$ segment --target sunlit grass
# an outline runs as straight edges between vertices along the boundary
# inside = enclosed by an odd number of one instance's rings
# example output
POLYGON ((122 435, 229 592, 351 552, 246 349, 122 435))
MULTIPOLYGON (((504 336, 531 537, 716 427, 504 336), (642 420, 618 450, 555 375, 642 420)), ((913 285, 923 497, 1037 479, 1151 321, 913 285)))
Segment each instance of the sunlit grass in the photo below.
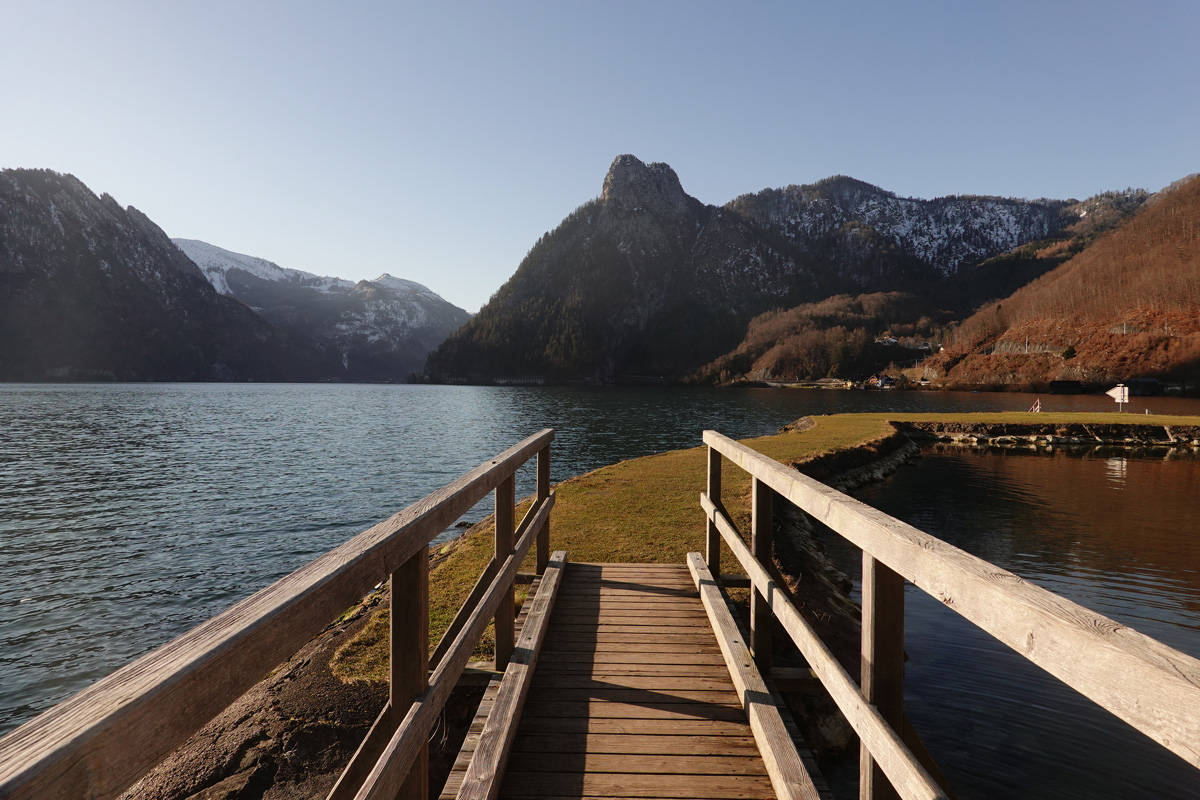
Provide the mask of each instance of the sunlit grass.
MULTIPOLYGON (((705 519, 698 500, 706 484, 706 447, 697 447, 620 462, 568 480, 555 487, 557 498, 551 517, 551 550, 567 550, 572 562, 683 563, 686 552, 705 550, 705 519)), ((748 446, 783 463, 796 463, 880 441, 894 432, 890 422, 919 422, 1060 425, 1064 424, 1181 426, 1200 425, 1200 417, 1090 413, 1003 413, 849 414, 817 417, 811 429, 746 440, 748 446)), ((432 648, 442 636, 493 554, 493 526, 487 520, 445 547, 446 557, 432 570, 430 578, 430 640, 432 648)), ((362 632, 340 650, 334 661, 334 672, 345 680, 385 680, 387 668, 387 609, 376 612, 362 632)), ((741 531, 748 528, 750 483, 747 474, 723 460, 723 502, 741 531)), ((490 626, 475 654, 477 659, 491 658, 495 643, 490 626)), ((732 563, 732 555, 725 549, 721 563, 732 563)), ((532 552, 522 569, 533 571, 532 552)), ((528 500, 518 508, 518 520, 528 506, 528 500)))

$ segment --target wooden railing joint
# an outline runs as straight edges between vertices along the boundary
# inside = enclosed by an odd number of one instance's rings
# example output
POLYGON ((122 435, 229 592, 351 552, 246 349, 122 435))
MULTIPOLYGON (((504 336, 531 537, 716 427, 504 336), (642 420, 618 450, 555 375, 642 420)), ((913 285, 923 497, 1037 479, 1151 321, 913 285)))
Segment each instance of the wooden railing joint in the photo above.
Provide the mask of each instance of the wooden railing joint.
MULTIPOLYGON (((750 474, 756 488, 762 484, 860 548, 864 554, 863 651, 863 694, 842 692, 841 678, 833 674, 834 687, 811 657, 810 665, 855 726, 849 707, 867 706, 887 732, 886 740, 902 729, 907 740, 917 742, 915 732, 908 736, 902 700, 903 664, 903 593, 906 580, 1195 766, 1200 767, 1200 661, 1052 593, 835 490, 714 431, 703 432, 711 465, 714 451, 750 474)), ((746 569, 758 595, 771 580, 757 552, 751 553, 719 504, 707 495, 700 495, 710 530, 715 527, 746 569)), ((880 768, 903 797, 909 797, 892 768, 913 756, 889 745, 886 753, 870 740, 863 762, 864 797, 885 797, 875 767, 880 768)), ((772 595, 766 594, 769 605, 808 659, 802 622, 787 603, 777 609, 772 595)))
MULTIPOLYGON (((116 797, 186 739, 390 575, 393 607, 392 696, 331 796, 341 798, 361 793, 351 787, 377 752, 385 752, 395 739, 397 716, 403 725, 436 718, 429 701, 445 698, 471 653, 490 616, 510 592, 520 559, 538 534, 546 535, 554 497, 548 487, 550 443, 555 433, 548 428, 530 437, 296 571, 0 738, 0 797, 10 800, 63 796, 99 800, 116 797), (540 492, 532 513, 522 524, 523 537, 516 550, 488 568, 494 573, 471 594, 478 606, 462 622, 448 645, 434 653, 436 666, 426 685, 428 641, 428 544, 490 492, 511 481, 517 468, 537 454, 540 492)), ((423 748, 426 730, 406 734, 406 760, 388 790, 394 798, 423 748)), ((411 796, 423 795, 423 787, 415 783, 405 791, 411 796)))

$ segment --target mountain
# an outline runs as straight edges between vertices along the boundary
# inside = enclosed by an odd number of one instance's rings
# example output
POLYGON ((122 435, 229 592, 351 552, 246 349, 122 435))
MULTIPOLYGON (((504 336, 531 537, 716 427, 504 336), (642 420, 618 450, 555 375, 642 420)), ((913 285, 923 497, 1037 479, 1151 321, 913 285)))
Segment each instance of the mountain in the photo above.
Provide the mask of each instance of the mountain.
POLYGON ((1040 277, 1006 297, 983 308, 962 322, 948 339, 944 352, 926 362, 926 368, 946 383, 1043 385, 1058 379, 1102 386, 1137 376, 1200 381, 1200 176, 1189 176, 1138 204, 1138 210, 1040 277))
MULTIPOLYGON (((862 380, 880 371, 900 372, 899 366, 924 360, 952 332, 954 324, 989 302, 1008 295, 1088 248, 1107 232, 1121 226, 1150 196, 1146 191, 1129 189, 1098 195, 1083 202, 1069 201, 1061 206, 1057 227, 1050 235, 974 265, 967 262, 956 271, 930 283, 916 293, 894 292, 834 296, 817 303, 766 312, 750 321, 744 339, 734 350, 721 356, 688 378, 695 383, 734 383, 742 381, 799 381, 829 378, 862 380)), ((913 372, 912 377, 926 377, 938 371, 931 367, 937 356, 913 372)))
POLYGON ((928 315, 937 313, 926 298, 899 292, 883 292, 853 296, 839 294, 816 303, 763 313, 750 321, 744 339, 734 350, 719 357, 689 378, 696 383, 726 384, 744 381, 810 381, 825 378, 862 379, 888 367, 890 363, 923 358, 933 347, 940 325, 928 315))
POLYGON ((682 365, 697 365, 740 335, 749 316, 764 305, 778 305, 803 297, 813 280, 736 214, 701 203, 684 192, 674 171, 664 164, 645 164, 631 156, 621 156, 612 164, 599 198, 584 204, 535 244, 513 275, 471 321, 431 354, 426 370, 435 377, 485 380, 495 376, 537 374, 554 378, 605 381, 623 374, 658 375, 677 373, 682 365))
POLYGON ((421 284, 384 274, 372 281, 355 282, 333 277, 321 277, 299 270, 283 268, 267 260, 225 250, 199 240, 173 239, 178 248, 198 265, 215 289, 246 304, 270 322, 320 353, 326 377, 352 381, 396 380, 422 370, 428 353, 471 317, 421 284))
POLYGON ((122 208, 110 195, 97 196, 75 177, 46 170, 0 170, 0 380, 74 380, 171 381, 309 380, 316 377, 314 358, 241 303, 218 294, 198 268, 179 251, 161 229, 134 207, 122 208))
POLYGON ((501 376, 538 374, 551 379, 606 381, 649 376, 683 376, 738 346, 752 317, 770 310, 817 302, 834 295, 894 291, 920 292, 1011 248, 1046 236, 1069 224, 1068 202, 965 197, 928 201, 903 199, 868 184, 839 176, 817 184, 744 195, 722 207, 704 204, 685 193, 671 167, 623 155, 614 159, 599 198, 584 204, 535 244, 513 275, 476 316, 431 355, 425 370, 436 379, 485 381, 501 376))
POLYGON ((921 277, 922 268, 946 276, 1034 239, 1044 238, 1069 222, 1063 212, 1070 202, 1047 200, 1032 201, 982 196, 947 197, 927 200, 900 197, 877 187, 842 175, 810 185, 771 189, 732 200, 726 207, 790 242, 799 251, 815 258, 834 260, 845 274, 864 286, 909 269, 921 277))

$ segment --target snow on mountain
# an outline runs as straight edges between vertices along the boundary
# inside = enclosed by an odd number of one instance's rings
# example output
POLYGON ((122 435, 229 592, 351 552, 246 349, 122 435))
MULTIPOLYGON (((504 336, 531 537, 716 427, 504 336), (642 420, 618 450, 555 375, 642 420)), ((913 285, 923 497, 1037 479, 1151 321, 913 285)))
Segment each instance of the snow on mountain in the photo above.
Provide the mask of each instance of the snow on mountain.
POLYGON ((471 317, 467 312, 452 305, 424 285, 385 273, 373 280, 354 282, 341 278, 320 276, 280 266, 262 258, 236 253, 201 241, 174 238, 176 245, 198 265, 214 287, 252 307, 268 320, 299 337, 310 340, 326 352, 331 363, 339 366, 346 380, 393 380, 423 369, 425 355, 471 317))
POLYGON ((803 249, 826 250, 832 241, 843 237, 858 225, 888 244, 928 264, 945 276, 962 268, 1046 236, 1063 227, 1065 202, 1046 200, 1033 201, 981 196, 953 196, 927 200, 901 197, 864 182, 840 176, 809 185, 765 190, 756 194, 739 197, 727 206, 784 236, 803 249))
POLYGON ((427 295, 438 296, 427 287, 414 281, 395 277, 387 273, 383 273, 378 277, 372 280, 371 283, 396 291, 427 295))
POLYGON ((354 283, 341 278, 320 276, 294 269, 284 268, 265 259, 233 252, 198 240, 172 238, 173 242, 194 262, 199 266, 217 291, 226 294, 233 294, 228 283, 227 275, 230 270, 240 270, 263 280, 309 287, 321 292, 348 291, 353 289, 354 283))
POLYGON ((122 381, 311 380, 318 378, 314 354, 291 341, 240 302, 217 293, 196 265, 175 247, 160 227, 134 207, 122 207, 110 194, 97 195, 74 176, 46 170, 0 170, 0 380, 118 380, 122 381))

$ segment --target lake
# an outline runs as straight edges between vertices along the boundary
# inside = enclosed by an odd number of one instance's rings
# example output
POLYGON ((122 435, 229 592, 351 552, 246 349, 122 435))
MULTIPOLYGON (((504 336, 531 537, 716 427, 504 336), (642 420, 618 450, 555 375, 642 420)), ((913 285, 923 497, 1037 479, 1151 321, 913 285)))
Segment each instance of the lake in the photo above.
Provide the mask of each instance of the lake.
MULTIPOLYGON (((1200 455, 1180 450, 1062 449, 1051 453, 938 445, 924 448, 923 456, 882 482, 853 491, 855 497, 1057 594, 1200 659, 1200 524, 1195 517, 1200 488, 1200 455)), ((960 798, 1191 798, 1200 795, 1200 772, 978 629, 911 584, 906 589, 905 640, 905 701, 910 716, 960 798)), ((858 581, 862 560, 856 551, 830 543, 840 562, 858 581)))
MULTIPOLYGON (((1034 395, 767 389, 752 390, 324 385, 141 384, 137 385, 0 385, 0 734, 163 643, 432 491, 542 427, 555 427, 551 479, 560 480, 619 460, 699 444, 701 430, 712 427, 734 437, 768 434, 801 415, 861 411, 992 411, 1029 409, 1034 395)), ((1113 411, 1113 401, 1101 396, 1042 397, 1044 410, 1113 411)), ((1200 412, 1200 401, 1171 398, 1135 398, 1132 410, 1179 414, 1200 412)), ((1108 562, 1088 561, 1094 591, 1136 594, 1104 567, 1126 559, 1119 553, 1108 562)), ((1169 614, 1159 616, 1152 599, 1145 614, 1163 623, 1149 635, 1195 638, 1169 614)), ((1027 493, 1023 466, 999 475, 984 473, 977 483, 1013 484, 1010 493, 1027 493)), ((1016 519, 1042 537, 1075 536, 1049 532, 1045 523, 1073 516, 1062 512, 1016 519)), ((1001 564, 1021 574, 1042 555, 1022 545, 1027 561, 1001 564)), ((914 504, 950 509, 944 492, 914 504)), ((518 491, 532 492, 532 468, 519 475, 518 491)), ((1075 551, 1055 546, 1049 556, 1074 562, 1075 551)), ((1181 497, 1189 501, 1200 487, 1187 477, 1181 497)), ((944 659, 957 659, 958 639, 946 642, 944 659)), ((917 479, 915 490, 956 479, 917 479)), ((466 516, 474 522, 491 510, 486 502, 466 516)), ((925 701, 917 691, 912 708, 914 719, 925 701)))

